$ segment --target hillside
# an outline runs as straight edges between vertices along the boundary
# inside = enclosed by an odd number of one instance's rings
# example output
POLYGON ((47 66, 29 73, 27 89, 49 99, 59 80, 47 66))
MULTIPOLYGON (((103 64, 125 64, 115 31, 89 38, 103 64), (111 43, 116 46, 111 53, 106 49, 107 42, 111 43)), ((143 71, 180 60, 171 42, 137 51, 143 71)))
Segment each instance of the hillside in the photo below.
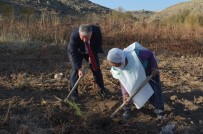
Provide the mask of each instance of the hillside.
POLYGON ((169 7, 159 12, 148 11, 146 10, 133 11, 123 12, 126 13, 131 14, 137 21, 141 21, 141 23, 144 19, 146 23, 162 24, 184 24, 182 23, 189 25, 198 25, 203 26, 203 0, 192 0, 194 1, 182 2, 177 4, 169 7))
POLYGON ((1 6, 0 12, 3 13, 9 13, 13 12, 16 14, 22 14, 20 13, 27 14, 38 13, 51 11, 52 13, 69 15, 72 16, 77 16, 89 14, 103 14, 111 12, 112 11, 108 8, 93 3, 88 0, 44 0, 0 0, 0 8, 1 6))
POLYGON ((157 12, 144 10, 140 10, 138 11, 128 11, 127 13, 133 14, 131 15, 138 20, 146 19, 150 17, 156 13, 157 12))
POLYGON ((160 14, 168 16, 177 14, 187 11, 191 14, 203 14, 203 0, 192 0, 194 1, 184 2, 180 3, 167 8, 161 12, 160 13, 160 14))
POLYGON ((203 11, 203 0, 192 0, 194 1, 182 2, 167 8, 164 10, 155 14, 149 18, 149 21, 156 21, 158 20, 162 22, 165 21, 172 20, 180 22, 184 22, 186 18, 191 21, 191 17, 193 19, 198 19, 196 20, 200 22, 200 24, 203 24, 203 15, 202 17, 203 11))

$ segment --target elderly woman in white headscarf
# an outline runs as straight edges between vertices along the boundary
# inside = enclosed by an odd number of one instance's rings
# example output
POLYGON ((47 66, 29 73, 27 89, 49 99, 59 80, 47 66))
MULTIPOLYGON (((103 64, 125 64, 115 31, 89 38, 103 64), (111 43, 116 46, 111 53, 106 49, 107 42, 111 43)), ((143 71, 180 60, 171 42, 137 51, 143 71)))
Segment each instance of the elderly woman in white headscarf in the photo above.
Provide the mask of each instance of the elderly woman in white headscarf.
MULTIPOLYGON (((158 117, 162 117, 164 113, 164 100, 161 87, 159 73, 157 65, 157 60, 153 53, 149 50, 141 46, 139 43, 135 42, 123 50, 122 50, 118 48, 112 48, 108 53, 107 59, 112 67, 111 72, 114 78, 119 80, 120 81, 123 98, 123 101, 127 100, 129 96, 130 96, 134 93, 136 89, 146 77, 150 75, 154 76, 152 78, 147 85, 145 85, 139 93, 132 99, 134 103, 138 109, 142 107, 146 102, 148 100, 154 107, 153 113, 155 113, 158 117)), ((131 117, 131 113, 132 113, 130 105, 128 102, 124 108, 125 111, 123 115, 124 118, 128 118, 131 117)))

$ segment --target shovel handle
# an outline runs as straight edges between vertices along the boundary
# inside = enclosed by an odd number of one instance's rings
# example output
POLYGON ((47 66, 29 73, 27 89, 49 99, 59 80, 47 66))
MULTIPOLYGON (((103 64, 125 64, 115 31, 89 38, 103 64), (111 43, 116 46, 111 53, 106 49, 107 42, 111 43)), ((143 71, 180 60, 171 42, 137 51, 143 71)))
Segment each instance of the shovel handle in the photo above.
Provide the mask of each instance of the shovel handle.
POLYGON ((82 77, 79 77, 75 84, 74 85, 74 86, 71 90, 67 97, 66 97, 64 101, 66 102, 70 97, 75 90, 79 82, 82 78, 84 76, 80 76, 82 77))
MULTIPOLYGON (((79 82, 84 76, 81 76, 81 78, 80 76, 76 82, 68 95, 64 100, 65 103, 70 97, 75 90, 79 82)), ((89 66, 89 63, 88 65, 84 67, 83 71, 85 72, 86 70, 89 66)))
POLYGON ((136 90, 136 92, 125 101, 121 104, 123 105, 121 105, 117 108, 113 114, 112 113, 110 117, 113 118, 115 114, 123 108, 127 102, 128 102, 141 90, 148 82, 152 77, 152 75, 151 75, 147 77, 146 78, 139 86, 136 90))

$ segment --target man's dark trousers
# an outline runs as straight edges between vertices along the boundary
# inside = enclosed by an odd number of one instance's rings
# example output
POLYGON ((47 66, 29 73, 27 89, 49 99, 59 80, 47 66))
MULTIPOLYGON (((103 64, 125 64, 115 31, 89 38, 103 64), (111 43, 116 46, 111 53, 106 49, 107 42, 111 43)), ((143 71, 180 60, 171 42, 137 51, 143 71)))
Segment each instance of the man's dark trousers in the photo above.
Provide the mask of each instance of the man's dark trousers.
MULTIPOLYGON (((101 91, 106 92, 102 90, 105 90, 104 85, 102 74, 100 69, 100 65, 99 61, 98 54, 94 54, 96 62, 96 63, 99 68, 97 71, 94 71, 90 63, 90 67, 93 74, 95 81, 99 87, 100 88, 100 92, 103 92, 101 91)), ((69 58, 71 63, 72 68, 70 78, 70 91, 78 79, 78 70, 75 69, 73 65, 74 65, 74 64, 70 55, 69 54, 69 58)), ((85 59, 88 63, 89 57, 89 55, 87 54, 79 54, 78 56, 79 64, 82 64, 83 59, 85 59)), ((75 96, 79 95, 78 94, 78 91, 77 86, 76 88, 72 95, 75 96)))

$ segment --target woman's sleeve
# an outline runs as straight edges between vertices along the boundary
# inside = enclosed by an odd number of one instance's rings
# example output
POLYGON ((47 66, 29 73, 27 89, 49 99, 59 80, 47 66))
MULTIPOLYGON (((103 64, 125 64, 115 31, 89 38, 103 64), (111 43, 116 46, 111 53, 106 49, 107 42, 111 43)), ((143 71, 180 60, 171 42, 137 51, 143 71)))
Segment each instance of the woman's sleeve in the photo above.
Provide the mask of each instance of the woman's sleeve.
POLYGON ((151 68, 157 68, 157 63, 153 53, 149 50, 140 50, 139 55, 140 59, 144 60, 148 60, 148 61, 150 64, 151 68))
POLYGON ((123 96, 128 94, 128 93, 125 88, 122 84, 121 82, 120 82, 122 94, 123 96))

